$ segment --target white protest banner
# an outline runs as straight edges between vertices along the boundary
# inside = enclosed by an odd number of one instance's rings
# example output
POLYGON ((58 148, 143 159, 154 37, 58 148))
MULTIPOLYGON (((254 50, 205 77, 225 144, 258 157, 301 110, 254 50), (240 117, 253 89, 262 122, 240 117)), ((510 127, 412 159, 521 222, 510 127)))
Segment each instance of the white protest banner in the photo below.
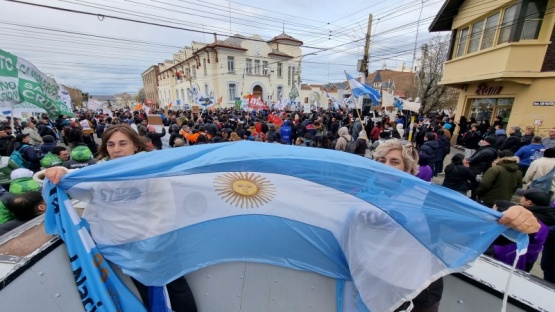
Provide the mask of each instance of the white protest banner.
POLYGON ((55 118, 59 115, 74 116, 73 112, 59 99, 59 86, 55 80, 49 77, 37 69, 34 65, 22 58, 16 56, 0 49, 0 107, 12 107, 16 104, 23 103, 29 103, 45 110, 51 118, 55 118))
POLYGON ((88 102, 87 107, 88 109, 95 110, 102 109, 103 105, 103 103, 98 100, 91 97, 90 96, 88 102))
POLYGON ((68 107, 73 110, 73 106, 71 102, 71 97, 67 89, 63 85, 59 85, 59 90, 58 94, 62 103, 63 103, 68 107))

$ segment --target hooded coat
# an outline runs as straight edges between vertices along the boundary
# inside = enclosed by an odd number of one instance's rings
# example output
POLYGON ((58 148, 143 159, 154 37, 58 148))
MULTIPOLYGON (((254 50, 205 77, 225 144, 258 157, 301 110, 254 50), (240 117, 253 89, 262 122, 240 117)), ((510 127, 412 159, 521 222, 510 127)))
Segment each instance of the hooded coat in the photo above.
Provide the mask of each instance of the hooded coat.
POLYGON ((511 200, 517 188, 522 187, 522 173, 519 169, 518 165, 519 157, 505 157, 498 160, 495 166, 488 169, 484 174, 476 193, 481 201, 485 203, 487 206, 492 207, 497 200, 511 200))
POLYGON ((352 137, 353 136, 349 135, 349 131, 347 127, 341 127, 338 131, 338 135, 339 137, 336 144, 335 149, 336 150, 340 150, 345 151, 348 142, 352 141, 352 137))

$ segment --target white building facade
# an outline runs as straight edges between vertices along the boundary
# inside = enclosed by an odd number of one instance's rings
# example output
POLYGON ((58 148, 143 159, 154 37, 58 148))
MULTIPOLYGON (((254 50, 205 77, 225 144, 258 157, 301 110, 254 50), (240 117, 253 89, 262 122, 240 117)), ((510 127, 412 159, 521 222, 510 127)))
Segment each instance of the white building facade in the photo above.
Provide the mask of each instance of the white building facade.
POLYGON ((299 70, 302 53, 300 47, 304 43, 284 33, 267 41, 256 35, 248 38, 240 35, 236 35, 222 41, 217 40, 210 44, 192 42, 191 46, 184 49, 173 55, 173 59, 159 64, 158 89, 160 107, 167 107, 171 102, 189 106, 196 105, 191 91, 195 89, 199 95, 212 97, 216 103, 221 98, 221 107, 232 107, 236 100, 250 94, 270 105, 281 99, 289 99, 290 92, 294 88, 299 89, 299 70))

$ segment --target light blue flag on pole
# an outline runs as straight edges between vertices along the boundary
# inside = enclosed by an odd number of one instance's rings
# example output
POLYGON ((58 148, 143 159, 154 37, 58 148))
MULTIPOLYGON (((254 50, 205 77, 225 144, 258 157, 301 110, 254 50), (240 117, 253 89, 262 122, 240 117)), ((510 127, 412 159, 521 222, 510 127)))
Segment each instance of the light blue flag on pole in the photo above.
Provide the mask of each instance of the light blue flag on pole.
POLYGON ((350 75, 345 72, 347 80, 349 83, 351 89, 352 95, 356 98, 360 97, 362 95, 368 95, 372 101, 374 105, 379 105, 379 101, 378 101, 381 97, 380 93, 379 91, 372 88, 370 86, 364 85, 359 82, 354 78, 350 75))
MULTIPOLYGON (((148 286, 162 286, 179 277, 207 266, 230 261, 251 261, 322 274, 355 289, 359 295, 360 311, 390 311, 413 298, 435 280, 447 274, 464 271, 502 232, 516 236, 516 232, 496 223, 502 213, 487 208, 452 190, 423 181, 413 176, 366 158, 330 150, 244 141, 226 143, 199 145, 181 149, 170 149, 138 154, 94 165, 69 173, 62 178, 59 188, 88 205, 83 214, 90 227, 90 232, 102 254, 129 275, 148 286)), ((337 295, 338 306, 348 294, 338 290, 337 295)), ((47 183, 45 196, 53 189, 47 183)), ((527 235, 521 234, 518 238, 526 241, 527 235)), ((49 200, 50 208, 58 206, 49 200)))
POLYGON ((109 312, 118 311, 134 311, 141 312, 146 310, 142 303, 129 290, 117 276, 96 246, 88 231, 86 224, 76 212, 65 192, 46 180, 43 189, 43 196, 48 205, 45 217, 45 229, 47 234, 57 234, 65 243, 69 256, 77 288, 85 311, 109 312))

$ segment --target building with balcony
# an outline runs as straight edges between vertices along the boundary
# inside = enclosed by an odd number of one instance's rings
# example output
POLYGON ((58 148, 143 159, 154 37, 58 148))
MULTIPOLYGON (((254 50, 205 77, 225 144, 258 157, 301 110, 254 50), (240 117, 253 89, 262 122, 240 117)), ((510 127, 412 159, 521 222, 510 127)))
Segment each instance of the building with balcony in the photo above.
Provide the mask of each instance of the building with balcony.
POLYGON ((234 105, 236 99, 251 94, 269 104, 276 102, 280 97, 287 99, 293 87, 300 88, 298 75, 302 53, 300 46, 304 43, 283 33, 267 41, 256 35, 248 38, 241 35, 235 35, 224 40, 218 40, 214 37, 214 43, 205 43, 195 42, 174 54, 172 59, 158 64, 159 69, 158 80, 158 99, 161 107, 165 107, 175 101, 190 105, 194 104, 193 90, 204 96, 212 96, 215 100, 222 98, 221 107, 230 107, 234 105))
POLYGON ((500 116, 507 126, 535 126, 537 134, 545 136, 548 129, 554 126, 555 114, 555 93, 553 89, 555 85, 555 18, 554 14, 555 0, 523 0, 519 1, 497 0, 491 1, 469 0, 447 0, 429 27, 429 32, 452 31, 448 59, 445 63, 441 84, 461 89, 457 107, 456 116, 474 117, 479 122, 486 120, 491 123, 494 117, 500 116))
POLYGON ((142 73, 143 85, 144 96, 143 103, 148 106, 152 109, 160 108, 158 102, 159 98, 158 91, 158 87, 159 65, 153 65, 146 70, 142 73))

